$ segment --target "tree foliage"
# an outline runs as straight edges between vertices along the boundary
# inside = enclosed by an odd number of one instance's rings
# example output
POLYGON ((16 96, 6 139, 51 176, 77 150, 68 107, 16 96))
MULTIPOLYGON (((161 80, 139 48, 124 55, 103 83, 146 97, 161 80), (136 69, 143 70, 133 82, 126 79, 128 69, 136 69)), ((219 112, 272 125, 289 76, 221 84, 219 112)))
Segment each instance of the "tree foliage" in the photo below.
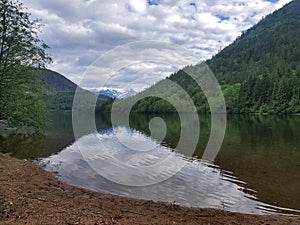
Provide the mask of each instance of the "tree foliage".
POLYGON ((39 21, 35 20, 30 20, 30 14, 26 12, 26 8, 22 4, 17 1, 11 0, 1 0, 0 7, 0 119, 8 121, 14 125, 40 127, 44 120, 43 116, 45 112, 45 106, 41 98, 41 90, 33 68, 38 67, 44 67, 45 63, 51 62, 51 58, 44 52, 48 47, 43 41, 39 39, 38 34, 40 26, 39 21))

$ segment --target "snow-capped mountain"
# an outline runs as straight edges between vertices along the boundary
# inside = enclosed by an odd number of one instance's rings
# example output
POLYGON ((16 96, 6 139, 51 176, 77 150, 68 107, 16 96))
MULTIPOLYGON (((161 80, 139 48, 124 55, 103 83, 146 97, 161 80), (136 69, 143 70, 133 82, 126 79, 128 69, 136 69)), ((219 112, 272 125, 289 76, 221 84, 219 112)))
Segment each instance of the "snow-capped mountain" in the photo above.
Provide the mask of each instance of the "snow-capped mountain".
POLYGON ((117 98, 122 99, 127 98, 133 96, 137 94, 137 92, 132 89, 130 89, 130 90, 119 95, 117 98))
POLYGON ((96 94, 100 95, 109 96, 107 97, 122 99, 127 98, 136 94, 138 93, 132 89, 124 91, 117 90, 111 89, 103 89, 103 90, 95 92, 96 94))
POLYGON ((106 89, 104 90, 103 90, 95 92, 96 94, 101 95, 107 96, 113 98, 117 98, 121 93, 118 91, 116 90, 106 89))

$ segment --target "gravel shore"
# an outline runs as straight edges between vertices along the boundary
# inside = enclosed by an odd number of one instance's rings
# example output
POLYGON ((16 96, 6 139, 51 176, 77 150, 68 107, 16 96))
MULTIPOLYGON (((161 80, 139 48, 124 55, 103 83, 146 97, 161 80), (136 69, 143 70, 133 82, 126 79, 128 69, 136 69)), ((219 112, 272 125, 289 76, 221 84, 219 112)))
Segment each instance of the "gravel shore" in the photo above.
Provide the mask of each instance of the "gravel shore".
POLYGON ((143 200, 137 200, 116 196, 94 192, 71 186, 64 183, 55 178, 54 174, 47 172, 38 166, 30 162, 18 160, 8 156, 0 154, 0 224, 6 224, 53 225, 60 224, 69 225, 82 224, 86 225, 107 224, 208 224, 248 224, 293 225, 300 224, 300 217, 265 216, 247 215, 211 209, 201 209, 187 208, 174 205, 143 200))

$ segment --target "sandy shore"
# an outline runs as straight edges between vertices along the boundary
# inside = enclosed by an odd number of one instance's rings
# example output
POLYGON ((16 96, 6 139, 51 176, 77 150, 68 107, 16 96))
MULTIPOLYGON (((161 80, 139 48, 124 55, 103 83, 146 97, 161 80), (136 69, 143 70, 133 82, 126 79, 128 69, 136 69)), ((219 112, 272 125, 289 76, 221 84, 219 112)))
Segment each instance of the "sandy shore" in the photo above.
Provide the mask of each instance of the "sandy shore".
POLYGON ((149 201, 129 199, 122 197, 92 192, 65 184, 56 179, 54 175, 31 163, 15 159, 5 155, 0 155, 0 224, 28 224, 32 225, 39 224, 48 225, 63 224, 67 225, 84 224, 90 225, 103 224, 261 224, 268 224, 272 225, 283 224, 291 224, 295 225, 300 224, 300 217, 259 216, 239 214, 211 209, 193 209, 149 201))

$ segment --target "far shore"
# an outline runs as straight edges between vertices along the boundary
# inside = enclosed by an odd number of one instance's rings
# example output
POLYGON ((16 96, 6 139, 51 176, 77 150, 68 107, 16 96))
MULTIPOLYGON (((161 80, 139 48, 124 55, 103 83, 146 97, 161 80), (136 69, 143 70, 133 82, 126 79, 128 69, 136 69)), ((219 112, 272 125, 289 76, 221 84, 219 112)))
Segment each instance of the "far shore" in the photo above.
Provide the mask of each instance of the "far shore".
POLYGON ((58 224, 70 225, 81 224, 87 225, 106 224, 252 224, 293 225, 300 224, 300 217, 256 215, 249 215, 222 211, 214 209, 203 209, 187 208, 169 204, 143 200, 138 200, 112 195, 93 192, 65 184, 57 179, 54 174, 47 172, 42 168, 30 162, 15 159, 7 155, 0 154, 0 224, 28 224, 32 225, 45 224, 53 225, 58 224))

